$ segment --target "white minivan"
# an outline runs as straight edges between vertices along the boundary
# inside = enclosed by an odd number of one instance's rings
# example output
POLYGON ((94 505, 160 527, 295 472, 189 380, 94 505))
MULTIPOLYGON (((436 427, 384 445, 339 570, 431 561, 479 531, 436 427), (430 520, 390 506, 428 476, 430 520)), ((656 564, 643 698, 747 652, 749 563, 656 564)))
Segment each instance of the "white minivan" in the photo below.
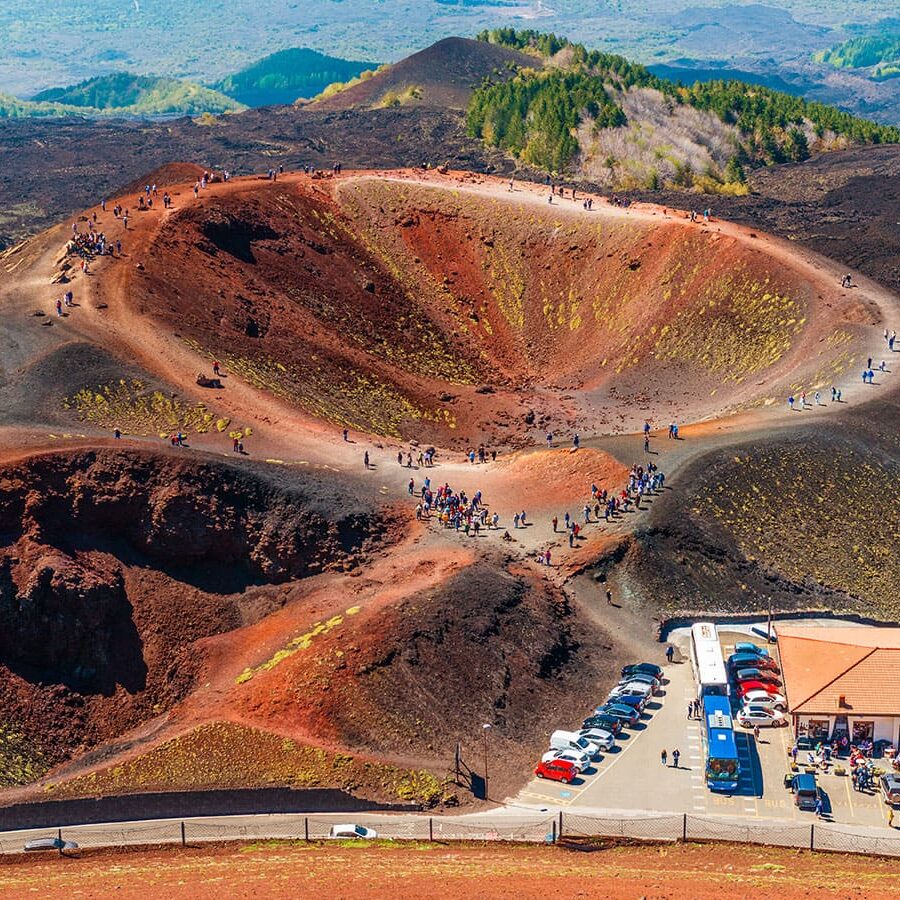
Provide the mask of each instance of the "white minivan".
POLYGON ((557 730, 552 733, 550 741, 550 749, 555 750, 574 750, 579 752, 588 754, 592 759, 600 754, 600 745, 586 739, 576 732, 557 730))

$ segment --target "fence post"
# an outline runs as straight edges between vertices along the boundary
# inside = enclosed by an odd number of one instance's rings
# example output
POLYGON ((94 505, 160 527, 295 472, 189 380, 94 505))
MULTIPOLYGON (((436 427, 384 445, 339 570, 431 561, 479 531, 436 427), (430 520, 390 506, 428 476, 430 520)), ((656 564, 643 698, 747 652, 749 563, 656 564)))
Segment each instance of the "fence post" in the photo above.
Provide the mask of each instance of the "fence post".
POLYGON ((682 841, 686 843, 687 837, 687 813, 684 813, 683 816, 682 841))
POLYGON ((814 850, 814 823, 811 823, 810 828, 810 851, 814 850))
POLYGON ((559 812, 559 821, 558 836, 561 838, 563 835, 563 812, 561 809, 559 812))
POLYGON ((433 841, 433 820, 430 816, 428 821, 429 829, 429 841, 433 841))
POLYGON ((58 852, 61 857, 63 855, 62 848, 62 835, 61 828, 58 828, 58 841, 59 843, 58 848, 58 852))
POLYGON ((181 843, 182 847, 186 847, 186 832, 185 825, 184 821, 181 821, 180 826, 181 843))
POLYGON ((555 844, 557 841, 557 824, 556 819, 553 819, 551 825, 551 843, 555 844))
POLYGON ((305 841, 309 842, 309 830, 308 817, 304 817, 304 829, 305 841))

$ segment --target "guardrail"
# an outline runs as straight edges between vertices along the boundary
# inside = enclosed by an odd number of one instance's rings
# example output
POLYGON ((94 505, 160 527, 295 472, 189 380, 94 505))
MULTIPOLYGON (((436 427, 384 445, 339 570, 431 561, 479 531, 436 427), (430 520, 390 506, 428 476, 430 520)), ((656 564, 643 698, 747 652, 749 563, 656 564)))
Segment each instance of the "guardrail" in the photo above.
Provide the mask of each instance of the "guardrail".
MULTIPOLYGON (((582 815, 562 811, 552 815, 486 817, 482 816, 454 817, 344 815, 343 821, 361 821, 376 829, 379 837, 393 840, 552 843, 562 838, 620 838, 656 842, 692 841, 742 843, 883 856, 900 857, 900 838, 882 828, 883 834, 818 821, 808 824, 765 822, 741 823, 704 815, 664 814, 629 817, 582 815)), ((22 853, 27 839, 58 838, 76 842, 80 848, 167 845, 195 846, 211 842, 273 840, 315 841, 327 839, 336 819, 315 815, 278 815, 97 826, 74 826, 57 829, 32 829, 20 832, 6 832, 0 839, 0 854, 22 853)))

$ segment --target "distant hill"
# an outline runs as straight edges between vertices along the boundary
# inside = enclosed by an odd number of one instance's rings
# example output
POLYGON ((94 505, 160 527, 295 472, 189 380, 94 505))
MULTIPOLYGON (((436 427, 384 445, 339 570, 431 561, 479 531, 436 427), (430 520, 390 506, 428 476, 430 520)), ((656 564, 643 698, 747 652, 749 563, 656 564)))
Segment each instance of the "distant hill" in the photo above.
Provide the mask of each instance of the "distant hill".
POLYGON ((112 116, 145 117, 233 112, 244 108, 241 104, 218 92, 195 83, 177 79, 136 75, 129 73, 116 73, 89 79, 75 85, 44 90, 28 101, 6 95, 0 95, 0 117, 47 117, 76 115, 90 117, 112 116))
POLYGON ((512 154, 518 161, 556 173, 579 174, 626 189, 670 187, 739 194, 747 190, 745 168, 767 164, 805 161, 812 153, 862 143, 900 143, 900 130, 863 119, 831 107, 757 85, 731 80, 698 81, 687 87, 655 75, 645 67, 619 56, 592 50, 553 35, 503 29, 478 35, 480 40, 547 56, 546 66, 525 68, 513 76, 482 84, 472 95, 467 114, 469 133, 512 154))
POLYGON ((894 77, 900 77, 900 22, 893 30, 874 35, 853 38, 827 50, 816 53, 813 58, 817 62, 828 64, 838 68, 869 69, 868 76, 876 80, 881 80, 894 77))
POLYGON ((347 60, 325 55, 307 48, 294 48, 274 53, 213 85, 215 89, 249 107, 290 104, 299 99, 311 98, 319 94, 329 85, 336 82, 344 82, 357 77, 364 71, 377 69, 378 63, 347 60))
POLYGON ((486 78, 512 72, 516 67, 542 65, 539 59, 509 48, 464 38, 452 37, 441 41, 392 65, 383 67, 371 77, 362 79, 336 90, 332 88, 315 101, 316 108, 336 110, 340 109, 419 105, 435 108, 466 109, 475 88, 486 78))

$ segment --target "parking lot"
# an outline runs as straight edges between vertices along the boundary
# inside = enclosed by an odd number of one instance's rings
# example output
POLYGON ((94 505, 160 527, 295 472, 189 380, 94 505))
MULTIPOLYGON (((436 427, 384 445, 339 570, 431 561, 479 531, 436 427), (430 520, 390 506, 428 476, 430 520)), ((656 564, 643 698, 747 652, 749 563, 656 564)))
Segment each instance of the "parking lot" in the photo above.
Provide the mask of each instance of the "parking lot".
MULTIPOLYGON (((649 704, 637 728, 625 729, 617 739, 617 747, 569 786, 536 778, 517 796, 519 801, 530 805, 545 804, 553 806, 711 814, 804 822, 814 821, 814 813, 797 810, 791 792, 783 786, 793 739, 791 728, 762 728, 758 745, 751 731, 736 730, 742 777, 739 788, 733 795, 715 794, 705 786, 701 721, 688 718, 688 704, 697 696, 689 656, 689 633, 673 635, 672 642, 677 651, 673 663, 665 666, 664 693, 649 704), (673 767, 672 750, 680 750, 679 767, 673 767), (664 748, 668 753, 668 765, 664 767, 659 759, 664 748)), ((865 794, 854 791, 850 777, 831 774, 817 776, 826 797, 826 818, 834 822, 885 826, 888 808, 877 793, 865 794)), ((734 641, 748 640, 747 633, 721 632, 725 657, 732 652, 734 641)), ((559 728, 576 728, 580 723, 560 722, 559 728)), ((605 691, 598 691, 597 705, 605 699, 605 691)))

